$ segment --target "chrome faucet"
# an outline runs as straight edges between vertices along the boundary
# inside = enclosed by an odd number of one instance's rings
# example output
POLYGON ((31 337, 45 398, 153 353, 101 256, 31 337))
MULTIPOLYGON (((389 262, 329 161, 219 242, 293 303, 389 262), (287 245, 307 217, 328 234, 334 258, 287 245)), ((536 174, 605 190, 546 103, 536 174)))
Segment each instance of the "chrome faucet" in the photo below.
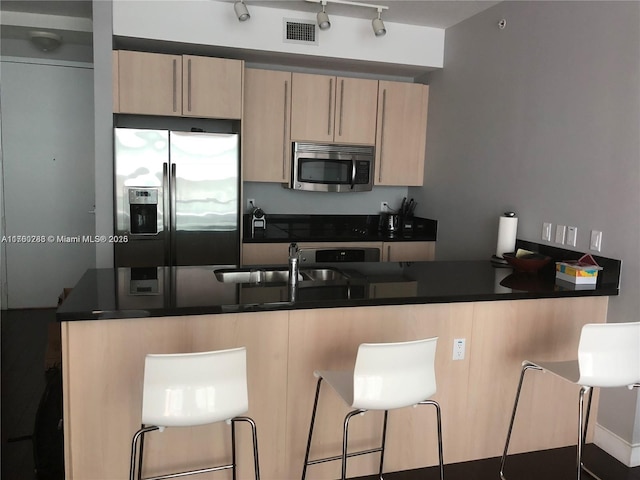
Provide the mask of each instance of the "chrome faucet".
POLYGON ((288 257, 289 265, 289 285, 297 286, 298 282, 299 270, 299 260, 300 250, 295 242, 289 245, 289 259, 288 257))

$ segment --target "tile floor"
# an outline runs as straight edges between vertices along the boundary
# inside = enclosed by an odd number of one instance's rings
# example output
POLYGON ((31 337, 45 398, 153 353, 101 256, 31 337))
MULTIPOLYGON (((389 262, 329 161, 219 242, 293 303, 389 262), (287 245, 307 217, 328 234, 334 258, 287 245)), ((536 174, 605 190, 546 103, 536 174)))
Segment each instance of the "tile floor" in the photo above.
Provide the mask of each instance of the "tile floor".
MULTIPOLYGON (((34 472, 33 448, 30 437, 33 432, 35 416, 45 385, 45 353, 47 342, 48 325, 55 321, 55 310, 51 309, 36 310, 13 310, 1 312, 1 410, 2 442, 0 479, 5 480, 39 480, 34 472)), ((505 472, 510 480, 574 480, 575 446, 558 449, 511 456, 505 472)), ((585 454, 585 463, 604 480, 640 480, 640 467, 628 468, 595 446, 588 445, 585 454)), ((445 480, 499 480, 499 457, 445 466, 445 480)), ((385 475, 385 480, 438 480, 438 470, 434 467, 385 475)), ((376 475, 358 478, 358 480, 378 480, 376 475)), ((583 480, 589 480, 589 475, 584 475, 583 480)))

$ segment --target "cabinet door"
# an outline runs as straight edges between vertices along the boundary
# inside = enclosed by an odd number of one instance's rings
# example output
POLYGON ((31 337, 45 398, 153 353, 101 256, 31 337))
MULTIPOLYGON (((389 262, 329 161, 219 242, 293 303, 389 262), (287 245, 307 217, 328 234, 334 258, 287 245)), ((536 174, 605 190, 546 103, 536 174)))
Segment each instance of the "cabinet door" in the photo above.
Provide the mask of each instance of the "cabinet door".
POLYGON ((288 265, 288 253, 289 243, 243 243, 242 248, 242 262, 243 266, 258 265, 288 265))
POLYGON ((113 103, 119 107, 119 113, 173 116, 182 116, 182 93, 181 56, 129 51, 118 51, 118 101, 113 103))
POLYGON ((182 75, 183 79, 183 116, 213 118, 240 119, 242 112, 242 81, 243 61, 237 60, 185 55, 183 59, 182 75))
POLYGON ((385 242, 383 246, 383 261, 392 262, 431 261, 435 259, 435 242, 431 241, 417 242, 410 242, 385 242))
POLYGON ((332 142, 334 137, 334 123, 336 78, 332 76, 292 73, 292 80, 291 140, 296 141, 311 141, 332 142))
POLYGON ((245 69, 243 128, 243 181, 274 182, 287 182, 290 175, 290 116, 291 94, 291 73, 254 69, 245 69))
POLYGON ((418 186, 423 184, 428 106, 428 86, 419 84, 379 81, 377 137, 376 142, 376 170, 375 185, 389 185, 418 186))
POLYGON ((376 129, 376 119, 378 96, 378 81, 363 79, 338 77, 336 81, 336 104, 334 140, 339 143, 349 143, 375 145, 376 129))

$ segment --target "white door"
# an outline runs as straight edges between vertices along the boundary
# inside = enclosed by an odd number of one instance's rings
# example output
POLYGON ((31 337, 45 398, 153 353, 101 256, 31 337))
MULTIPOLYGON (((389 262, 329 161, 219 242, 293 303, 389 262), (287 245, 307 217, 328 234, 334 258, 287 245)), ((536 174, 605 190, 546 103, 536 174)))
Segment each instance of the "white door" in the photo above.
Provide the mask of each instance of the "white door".
POLYGON ((54 307, 63 287, 73 287, 87 269, 95 266, 95 245, 86 238, 95 234, 94 196, 94 146, 93 69, 84 67, 2 61, 0 76, 1 137, 4 180, 3 197, 5 216, 4 246, 6 254, 5 271, 8 308, 27 308, 54 307))

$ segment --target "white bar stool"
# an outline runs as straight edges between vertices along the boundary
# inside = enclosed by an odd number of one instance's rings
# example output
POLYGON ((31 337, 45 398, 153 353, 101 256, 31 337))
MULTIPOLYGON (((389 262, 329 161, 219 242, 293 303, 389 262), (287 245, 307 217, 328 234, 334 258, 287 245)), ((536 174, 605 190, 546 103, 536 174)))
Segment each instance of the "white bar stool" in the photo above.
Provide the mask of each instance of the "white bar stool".
POLYGON ((252 429, 255 478, 259 480, 259 469, 256 424, 250 417, 238 416, 248 411, 248 402, 246 368, 246 347, 217 351, 180 354, 148 354, 145 361, 142 412, 142 427, 133 435, 130 463, 130 480, 142 480, 142 466, 145 434, 157 430, 161 432, 167 427, 183 427, 203 425, 224 421, 231 425, 232 464, 209 467, 201 469, 149 477, 144 480, 159 480, 222 470, 232 469, 232 478, 236 480, 236 462, 235 423, 241 421, 249 423, 252 429))
POLYGON ((302 480, 305 480, 308 466, 331 461, 341 460, 342 464, 341 480, 346 480, 347 458, 355 456, 380 452, 380 461, 379 474, 382 479, 386 437, 388 410, 417 405, 432 405, 436 408, 440 479, 444 479, 441 412, 438 402, 428 399, 436 393, 435 360, 437 337, 429 339, 395 343, 361 344, 358 351, 354 369, 349 371, 317 371, 313 374, 318 378, 302 475, 302 480), (346 415, 344 420, 342 454, 337 456, 309 460, 312 437, 322 380, 326 381, 353 410, 346 415), (369 410, 384 410, 384 418, 381 447, 347 454, 349 421, 354 415, 362 414, 369 410))
POLYGON ((582 327, 579 343, 577 360, 551 362, 523 361, 520 377, 500 468, 500 478, 506 480, 504 469, 525 372, 530 369, 554 374, 562 379, 580 386, 578 409, 577 477, 580 480, 582 469, 596 479, 600 479, 582 463, 582 454, 586 437, 592 397, 594 387, 626 387, 630 389, 640 387, 640 322, 628 323, 587 324, 582 327), (589 393, 586 413, 584 409, 584 395, 589 393))

